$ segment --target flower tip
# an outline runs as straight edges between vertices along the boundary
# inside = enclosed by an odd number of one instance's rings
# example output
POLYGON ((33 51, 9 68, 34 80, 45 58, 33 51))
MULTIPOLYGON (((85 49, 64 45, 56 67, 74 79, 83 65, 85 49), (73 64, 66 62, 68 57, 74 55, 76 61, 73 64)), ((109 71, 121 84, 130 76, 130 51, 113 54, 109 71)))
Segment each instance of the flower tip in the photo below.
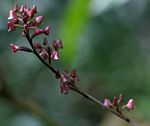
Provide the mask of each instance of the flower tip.
POLYGON ((36 29, 34 34, 36 35, 36 36, 40 34, 44 33, 46 32, 42 29, 36 29))
POLYGON ((18 48, 19 47, 14 44, 10 44, 10 46, 12 50, 13 53, 16 53, 18 49, 18 48))
POLYGON ((8 32, 13 31, 17 28, 16 27, 13 22, 10 22, 10 20, 7 24, 8 28, 8 32))
POLYGON ((17 20, 18 16, 17 18, 17 14, 14 10, 10 10, 8 20, 17 20))
POLYGON ((57 40, 53 40, 53 46, 55 50, 57 50, 61 48, 62 49, 63 49, 63 45, 61 39, 55 39, 57 40))
POLYGON ((37 13, 37 9, 36 5, 33 5, 32 9, 30 9, 34 12, 32 13, 37 13))
POLYGON ((111 105, 111 103, 109 99, 107 98, 105 98, 104 101, 103 105, 105 106, 103 107, 109 108, 111 105))
POLYGON ((68 94, 69 88, 67 84, 65 83, 61 83, 60 86, 62 95, 63 94, 68 94))
POLYGON ((59 59, 58 52, 57 51, 53 51, 51 55, 51 60, 58 60, 59 59))
POLYGON ((130 99, 127 104, 126 106, 128 110, 133 110, 135 106, 134 105, 134 100, 132 99, 130 99))
POLYGON ((44 16, 37 16, 35 19, 35 23, 36 25, 40 25, 42 22, 44 18, 44 16))
POLYGON ((45 35, 49 35, 50 33, 51 28, 48 26, 44 29, 44 31, 45 35))

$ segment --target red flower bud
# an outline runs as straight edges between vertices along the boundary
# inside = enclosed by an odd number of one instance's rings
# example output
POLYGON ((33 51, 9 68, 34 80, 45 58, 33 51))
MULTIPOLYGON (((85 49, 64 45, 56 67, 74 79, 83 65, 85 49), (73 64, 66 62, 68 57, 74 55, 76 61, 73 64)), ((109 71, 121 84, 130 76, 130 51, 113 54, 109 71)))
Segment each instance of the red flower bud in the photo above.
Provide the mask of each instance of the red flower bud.
POLYGON ((45 35, 49 35, 50 31, 51 30, 49 26, 48 26, 44 29, 45 33, 44 31, 45 35))
POLYGON ((34 34, 36 35, 36 36, 40 34, 44 33, 46 32, 42 29, 36 29, 34 34))
POLYGON ((27 10, 28 16, 30 17, 34 17, 34 14, 37 13, 36 6, 34 5, 31 10, 27 10))
POLYGON ((29 47, 18 46, 14 44, 10 44, 11 48, 13 53, 16 53, 18 50, 21 51, 29 52, 33 52, 32 49, 28 48, 29 47))
POLYGON ((103 102, 104 107, 108 108, 111 107, 111 103, 109 99, 105 98, 107 99, 104 99, 104 104, 103 102))
POLYGON ((60 79, 60 83, 61 93, 66 94, 67 94, 69 90, 68 84, 69 76, 68 78, 68 74, 69 73, 65 72, 61 74, 60 79))
POLYGON ((19 11, 22 13, 24 12, 26 8, 26 4, 23 4, 20 9, 19 11))
POLYGON ((40 54, 41 58, 42 56, 42 59, 46 60, 48 58, 48 54, 46 50, 44 48, 40 54))
POLYGON ((18 19, 17 14, 14 10, 10 10, 8 19, 13 21, 17 21, 18 19))
POLYGON ((58 52, 59 51, 53 51, 51 54, 51 60, 58 60, 59 59, 58 52))
POLYGON ((10 46, 12 50, 13 53, 16 53, 18 49, 18 46, 14 44, 10 44, 10 46))
POLYGON ((128 110, 133 110, 134 108, 134 100, 132 99, 130 99, 127 104, 126 106, 128 110))
POLYGON ((44 18, 44 16, 39 16, 35 18, 35 25, 40 25, 42 22, 44 18))
POLYGON ((118 105, 117 98, 118 97, 114 97, 112 103, 115 107, 116 106, 118 105))
POLYGON ((16 29, 16 25, 15 27, 14 23, 9 21, 7 24, 8 28, 8 32, 11 31, 15 30, 16 29))
POLYGON ((37 11, 36 5, 34 5, 31 10, 32 10, 34 14, 38 12, 37 11))
POLYGON ((39 42, 35 42, 34 44, 34 48, 37 49, 41 49, 41 44, 39 42))
POLYGON ((67 84, 68 83, 61 83, 60 86, 62 95, 63 94, 67 94, 69 90, 69 88, 67 84))
POLYGON ((66 83, 67 82, 69 78, 67 72, 63 72, 65 73, 61 74, 60 80, 62 83, 66 83))
POLYGON ((63 45, 61 40, 59 39, 55 40, 53 40, 53 46, 55 50, 57 50, 64 47, 63 46, 63 45))

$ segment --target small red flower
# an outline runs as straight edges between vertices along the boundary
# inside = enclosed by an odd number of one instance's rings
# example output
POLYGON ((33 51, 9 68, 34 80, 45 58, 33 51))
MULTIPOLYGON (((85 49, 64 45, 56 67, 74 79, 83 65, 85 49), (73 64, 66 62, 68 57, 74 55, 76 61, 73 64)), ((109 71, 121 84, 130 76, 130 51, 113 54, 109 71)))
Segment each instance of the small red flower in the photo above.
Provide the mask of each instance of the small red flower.
POLYGON ((104 107, 108 108, 111 107, 111 103, 109 99, 107 98, 105 99, 104 100, 104 104, 103 102, 104 107))
POLYGON ((41 58, 42 56, 42 59, 46 60, 48 58, 48 54, 46 50, 44 48, 40 54, 41 58))
POLYGON ((60 86, 62 95, 63 94, 67 94, 69 90, 69 88, 67 84, 68 83, 61 83, 60 86))
POLYGON ((112 103, 115 107, 116 105, 117 107, 118 103, 117 97, 114 97, 112 103))
POLYGON ((53 46, 55 50, 57 50, 61 48, 62 50, 63 46, 62 41, 59 39, 55 40, 53 40, 53 46))
POLYGON ((34 17, 34 14, 37 13, 36 6, 34 5, 31 10, 27 10, 27 13, 29 17, 34 17))
POLYGON ((42 29, 36 29, 34 34, 36 35, 36 36, 40 34, 44 33, 46 32, 42 29))
POLYGON ((50 30, 51 30, 49 26, 47 26, 44 30, 45 35, 49 35, 50 34, 50 30))
POLYGON ((60 83, 61 93, 63 94, 67 94, 69 90, 68 83, 69 79, 68 74, 69 73, 65 72, 61 74, 60 79, 60 83))
POLYGON ((59 58, 58 53, 59 52, 54 50, 51 54, 51 60, 58 60, 59 58))
POLYGON ((16 11, 12 10, 10 10, 8 19, 13 21, 15 24, 18 20, 18 19, 16 11))
POLYGON ((19 11, 22 13, 24 12, 26 8, 26 4, 22 4, 24 5, 21 5, 21 7, 19 11))
POLYGON ((44 16, 39 16, 35 18, 35 25, 40 25, 42 22, 44 18, 44 16))
POLYGON ((37 13, 37 10, 36 5, 34 5, 31 10, 33 14, 37 13))
POLYGON ((132 99, 130 99, 127 104, 126 106, 128 110, 133 110, 135 106, 134 105, 134 100, 132 99))
POLYGON ((16 53, 18 49, 18 46, 14 44, 10 44, 10 46, 12 50, 13 53, 16 53))
POLYGON ((34 44, 34 48, 37 49, 41 49, 41 44, 39 42, 35 42, 34 44))
POLYGON ((7 24, 8 28, 8 33, 9 31, 13 31, 17 28, 16 27, 13 22, 9 21, 7 24))

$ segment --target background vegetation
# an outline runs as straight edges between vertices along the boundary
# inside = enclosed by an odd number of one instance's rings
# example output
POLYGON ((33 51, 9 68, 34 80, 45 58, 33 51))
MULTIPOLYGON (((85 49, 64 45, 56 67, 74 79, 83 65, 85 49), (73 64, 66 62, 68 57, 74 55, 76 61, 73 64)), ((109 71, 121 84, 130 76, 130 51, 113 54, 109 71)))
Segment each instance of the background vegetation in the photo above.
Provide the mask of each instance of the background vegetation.
MULTIPOLYGON (((61 52, 61 59, 55 64, 60 70, 76 68, 79 75, 80 80, 78 84, 79 87, 95 96, 101 100, 106 97, 112 97, 121 93, 125 96, 125 102, 130 98, 135 99, 136 107, 134 111, 129 113, 129 117, 131 117, 142 125, 149 126, 150 108, 150 26, 150 0, 4 0, 0 0, 0 52, 0 89, 2 89, 4 84, 10 96, 7 97, 2 95, 0 97, 0 126, 45 126, 49 125, 60 126, 95 126, 112 125, 114 123, 115 126, 124 125, 128 125, 111 114, 107 116, 106 111, 102 109, 98 106, 71 92, 67 95, 61 95, 59 87, 59 82, 54 78, 52 74, 36 57, 31 54, 18 52, 16 55, 12 54, 8 44, 15 43, 19 45, 24 44, 28 45, 26 41, 21 35, 19 30, 9 33, 8 34, 6 25, 9 12, 16 2, 19 5, 25 3, 31 8, 35 3, 38 7, 39 15, 45 15, 43 26, 50 24, 52 31, 49 40, 51 41, 56 38, 61 38, 64 44, 64 48, 61 52)), ((41 40, 41 38, 37 38, 37 42, 41 40)))

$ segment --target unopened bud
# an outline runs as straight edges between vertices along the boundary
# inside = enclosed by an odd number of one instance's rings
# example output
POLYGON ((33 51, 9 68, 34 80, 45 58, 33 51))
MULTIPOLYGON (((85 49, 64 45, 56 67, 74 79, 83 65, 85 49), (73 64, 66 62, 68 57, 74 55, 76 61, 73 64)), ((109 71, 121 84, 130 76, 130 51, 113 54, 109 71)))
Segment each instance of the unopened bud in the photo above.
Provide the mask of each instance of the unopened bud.
POLYGON ((45 35, 49 35, 50 31, 51 30, 49 26, 47 26, 44 30, 45 35))
POLYGON ((46 32, 42 29, 36 29, 34 35, 36 36, 40 34, 44 33, 46 32))
POLYGON ((59 51, 53 51, 51 54, 51 60, 58 60, 59 59, 58 52, 59 51))
POLYGON ((112 103, 115 107, 116 106, 118 105, 117 101, 117 97, 114 97, 112 103))
POLYGON ((16 27, 13 22, 9 21, 7 24, 8 28, 8 33, 9 31, 13 31, 17 28, 16 27))
POLYGON ((127 104, 126 106, 128 110, 133 110, 135 106, 134 105, 134 100, 132 99, 130 99, 127 104))
POLYGON ((10 10, 8 19, 16 22, 18 19, 17 14, 14 10, 10 10))
POLYGON ((32 49, 28 48, 29 47, 18 46, 14 44, 10 44, 11 48, 13 53, 17 53, 15 52, 19 51, 32 52, 33 52, 32 49))
POLYGON ((37 16, 35 19, 35 25, 40 25, 42 22, 44 18, 44 16, 37 16))
POLYGON ((55 50, 57 50, 64 47, 63 46, 63 45, 61 40, 59 39, 55 40, 53 40, 53 46, 55 50))
POLYGON ((22 14, 26 8, 26 4, 23 4, 20 9, 21 10, 19 10, 22 14))
POLYGON ((10 46, 12 50, 13 53, 16 53, 18 49, 18 46, 14 44, 10 44, 10 46))
POLYGON ((108 108, 111 107, 111 103, 109 99, 105 98, 107 99, 104 99, 104 104, 103 102, 104 107, 108 108))

